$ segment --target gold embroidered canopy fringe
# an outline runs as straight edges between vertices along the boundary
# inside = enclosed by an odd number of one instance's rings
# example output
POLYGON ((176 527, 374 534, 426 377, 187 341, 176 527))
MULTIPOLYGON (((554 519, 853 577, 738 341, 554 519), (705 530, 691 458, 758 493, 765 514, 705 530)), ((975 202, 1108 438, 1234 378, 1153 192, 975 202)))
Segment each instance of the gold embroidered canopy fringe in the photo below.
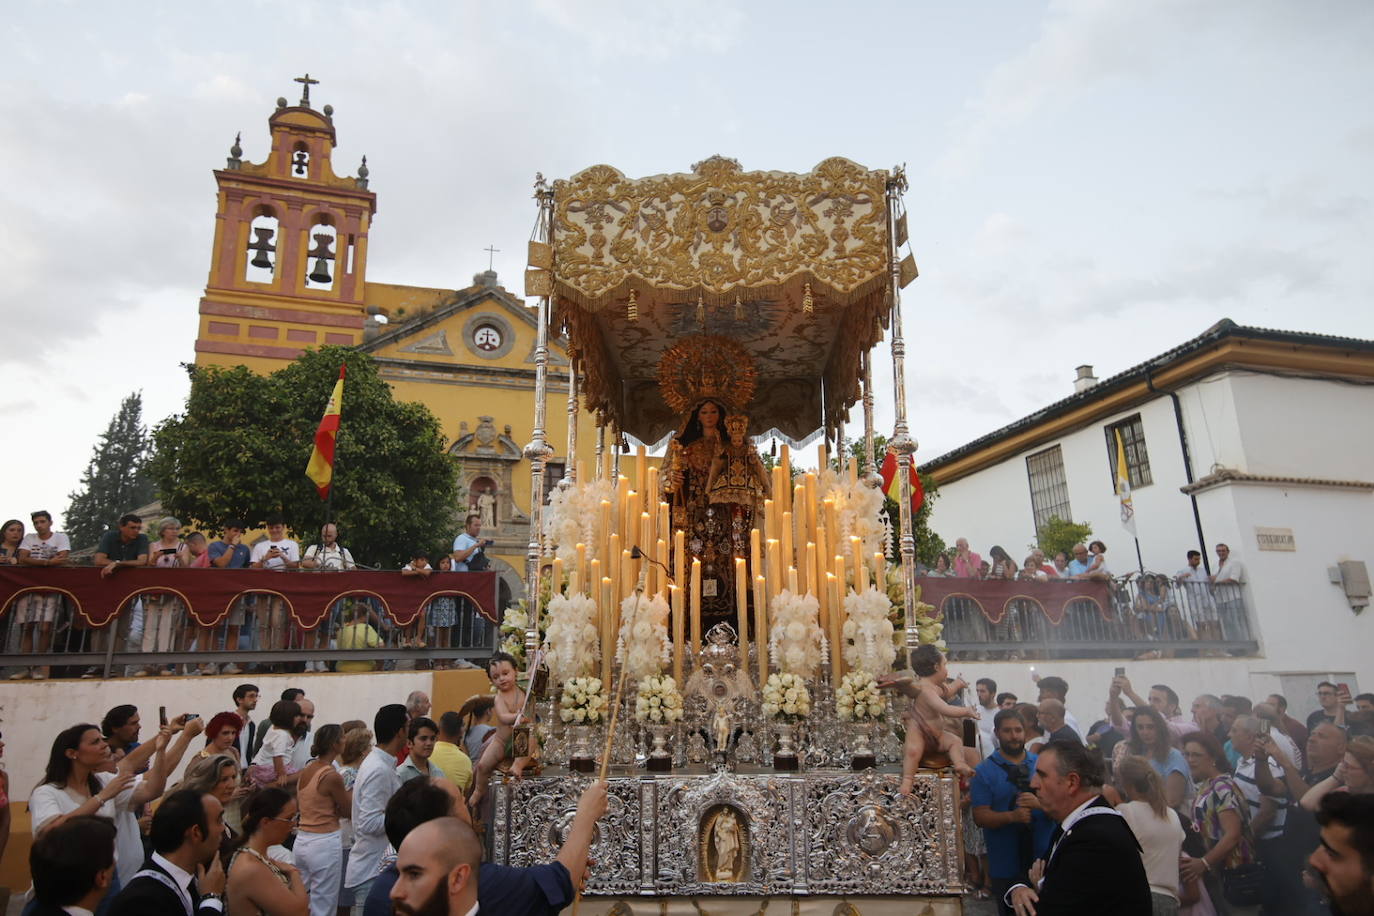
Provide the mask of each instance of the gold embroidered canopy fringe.
POLYGON ((891 235, 885 196, 889 172, 866 169, 844 158, 828 158, 809 173, 745 172, 735 160, 715 156, 693 166, 692 172, 631 179, 602 164, 553 183, 552 243, 532 242, 526 294, 551 294, 555 303, 553 321, 579 357, 584 404, 614 426, 643 442, 657 442, 682 419, 665 401, 657 380, 660 358, 672 345, 694 335, 720 335, 744 347, 757 373, 757 391, 749 407, 752 434, 772 428, 798 441, 824 426, 833 427, 860 396, 861 354, 881 341, 890 311, 891 235))

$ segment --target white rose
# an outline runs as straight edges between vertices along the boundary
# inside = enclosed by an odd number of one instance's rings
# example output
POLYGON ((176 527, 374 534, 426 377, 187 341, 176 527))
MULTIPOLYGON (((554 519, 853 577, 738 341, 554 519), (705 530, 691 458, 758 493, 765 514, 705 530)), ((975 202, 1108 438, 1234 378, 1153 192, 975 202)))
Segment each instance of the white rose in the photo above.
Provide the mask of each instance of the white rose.
POLYGON ((587 715, 587 710, 579 708, 572 711, 575 720, 578 724, 585 722, 587 715))
POLYGON ((560 718, 565 723, 571 722, 574 717, 574 711, 566 708, 560 711, 560 718))

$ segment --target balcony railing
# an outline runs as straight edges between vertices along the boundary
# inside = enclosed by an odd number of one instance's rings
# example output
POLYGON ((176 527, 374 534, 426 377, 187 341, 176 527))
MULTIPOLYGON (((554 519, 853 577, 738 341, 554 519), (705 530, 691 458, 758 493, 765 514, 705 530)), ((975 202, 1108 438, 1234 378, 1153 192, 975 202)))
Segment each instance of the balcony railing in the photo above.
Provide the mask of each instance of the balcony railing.
POLYGON ((106 578, 95 568, 28 569, 0 566, 0 668, 5 676, 38 672, 51 677, 114 677, 143 674, 233 673, 253 665, 292 670, 367 670, 485 659, 495 648, 501 607, 508 598, 496 573, 435 573, 428 577, 403 576, 398 572, 276 572, 256 570, 126 569, 106 578))
POLYGON ((1108 581, 1058 582, 921 577, 922 599, 943 613, 944 639, 955 656, 995 659, 1038 658, 1132 658, 1146 655, 1166 657, 1217 657, 1256 654, 1258 646, 1245 601, 1243 586, 1174 582, 1171 577, 1146 573, 1108 581))

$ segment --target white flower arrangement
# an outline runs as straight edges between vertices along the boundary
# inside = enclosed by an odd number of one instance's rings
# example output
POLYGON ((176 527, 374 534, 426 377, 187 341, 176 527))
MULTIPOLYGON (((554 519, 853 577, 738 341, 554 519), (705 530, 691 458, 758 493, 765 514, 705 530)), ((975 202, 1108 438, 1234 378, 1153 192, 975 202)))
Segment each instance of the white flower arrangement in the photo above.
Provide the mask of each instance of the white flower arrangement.
POLYGON ((660 592, 651 597, 644 596, 637 602, 633 594, 624 599, 621 605, 621 624, 616 657, 621 661, 623 674, 635 680, 658 674, 671 658, 672 648, 667 625, 670 608, 660 592))
POLYGON ((769 650, 771 662, 781 671, 806 677, 812 676, 820 664, 826 636, 819 625, 819 603, 814 595, 797 595, 785 589, 775 595, 770 606, 772 625, 769 638, 769 650))
POLYGON ((811 697, 805 681, 800 675, 789 673, 775 673, 770 675, 762 690, 762 704, 761 709, 764 716, 794 722, 807 717, 811 710, 811 697))
POLYGON ((512 604, 505 609, 500 627, 501 642, 500 650, 516 658, 518 662, 517 667, 523 668, 525 661, 525 642, 529 621, 529 617, 525 601, 521 600, 518 604, 512 604))
POLYGON ((674 679, 671 675, 651 675, 640 680, 635 707, 635 717, 637 721, 658 724, 680 721, 684 715, 683 699, 674 679))
POLYGON ((862 539, 863 556, 867 558, 878 552, 890 553, 890 526, 885 523, 885 496, 880 488, 870 486, 861 479, 853 485, 849 484, 847 476, 827 467, 820 474, 817 485, 820 500, 830 498, 835 502, 840 538, 848 561, 848 538, 855 535, 862 539))
POLYGON ((589 675, 600 658, 600 633, 597 626, 598 612, 597 603, 583 594, 563 595, 553 596, 548 605, 548 624, 545 636, 545 658, 553 684, 563 683, 569 679, 589 675))
POLYGON ((885 674, 890 672, 896 656, 894 638, 895 628, 889 616, 892 606, 887 593, 871 588, 859 593, 850 590, 844 600, 846 619, 842 627, 843 657, 850 669, 885 674))
POLYGON ((615 506, 615 498, 611 481, 602 478, 578 482, 566 489, 554 487, 549 496, 549 504, 544 510, 544 532, 549 541, 555 545, 555 554, 567 563, 576 562, 576 543, 586 544, 588 560, 596 558, 596 527, 599 518, 601 501, 606 500, 615 506))
POLYGON ((597 677, 575 677, 565 682, 559 703, 560 708, 559 715, 563 723, 576 724, 592 724, 598 722, 603 718, 607 705, 607 700, 603 692, 603 682, 597 677))
POLYGON ((887 702, 879 690, 876 679, 863 670, 855 670, 844 675, 835 693, 836 713, 839 719, 844 721, 881 720, 884 716, 887 702))

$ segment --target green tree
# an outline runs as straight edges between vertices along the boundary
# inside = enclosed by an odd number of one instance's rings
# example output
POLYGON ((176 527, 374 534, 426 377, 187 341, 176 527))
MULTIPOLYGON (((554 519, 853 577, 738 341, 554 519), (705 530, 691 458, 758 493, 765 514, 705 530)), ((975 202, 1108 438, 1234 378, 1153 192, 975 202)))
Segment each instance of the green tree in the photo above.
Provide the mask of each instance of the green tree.
POLYGON ((154 501, 154 487, 147 470, 151 440, 142 420, 141 391, 127 396, 94 447, 78 490, 69 494, 70 503, 64 515, 64 527, 74 549, 94 546, 107 528, 113 527, 118 517, 154 501))
MULTIPOLYGON (((921 471, 918 462, 917 472, 924 491, 924 500, 913 519, 913 532, 918 562, 933 567, 936 555, 946 551, 945 541, 929 526, 934 503, 938 498, 938 486, 931 476, 921 471)), ((900 507, 896 500, 885 498, 885 508, 893 530, 893 556, 900 556, 900 507)), ((874 459, 877 467, 881 468, 887 445, 887 436, 874 435, 874 459)), ((851 455, 858 460, 860 475, 864 470, 864 440, 860 437, 850 445, 851 455)))
POLYGON ((1093 534, 1091 524, 1086 522, 1078 523, 1053 516, 1038 529, 1036 543, 1031 545, 1044 551, 1046 557, 1052 560, 1057 553, 1062 552, 1072 558, 1071 549, 1076 544, 1084 542, 1093 534))
POLYGON ((422 404, 397 401, 369 356, 347 348, 329 347, 309 351, 282 369, 264 377, 244 368, 188 367, 192 384, 184 412, 161 423, 154 434, 158 449, 150 468, 167 510, 204 527, 218 527, 226 518, 241 518, 254 527, 278 511, 304 545, 314 542, 325 520, 339 524, 341 540, 361 563, 395 568, 410 557, 412 550, 450 543, 456 529, 457 461, 447 454, 437 418, 422 404), (332 500, 326 505, 304 472, 312 450, 314 434, 342 363, 347 365, 340 429, 337 435, 332 500))

